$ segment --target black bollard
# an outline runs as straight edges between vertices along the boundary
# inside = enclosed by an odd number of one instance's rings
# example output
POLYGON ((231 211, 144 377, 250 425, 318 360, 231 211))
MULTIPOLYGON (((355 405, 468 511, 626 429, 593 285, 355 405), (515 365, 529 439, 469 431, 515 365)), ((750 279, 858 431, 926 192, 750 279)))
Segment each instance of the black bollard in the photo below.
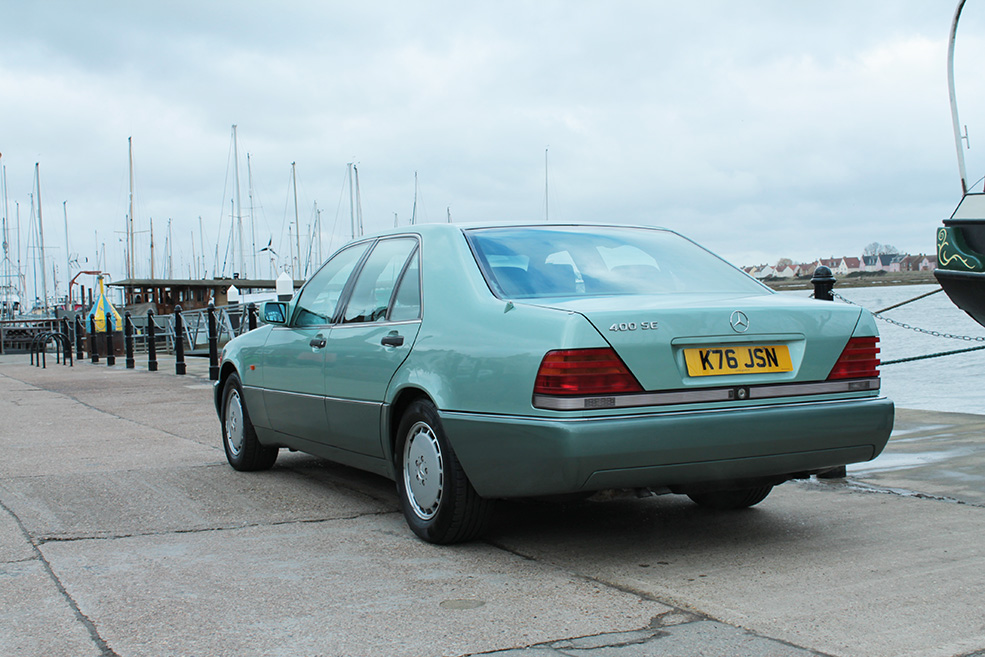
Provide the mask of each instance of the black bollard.
POLYGON ((812 276, 811 282, 814 288, 814 298, 819 300, 830 301, 834 300, 832 291, 836 281, 829 267, 821 265, 816 268, 812 276))
POLYGON ((47 340, 44 345, 46 349, 47 345, 47 342, 53 341, 55 342, 55 346, 56 364, 61 364, 62 362, 61 358, 63 353, 60 349, 60 344, 58 340, 58 336, 59 334, 55 331, 50 331, 47 335, 49 336, 47 340))
POLYGON ((63 348, 64 360, 67 363, 72 364, 72 349, 70 327, 69 321, 67 317, 61 317, 61 325, 62 333, 65 337, 61 342, 63 348))
POLYGON ((186 365, 184 359, 184 334, 183 319, 181 315, 181 306, 179 305, 174 307, 175 360, 175 369, 176 375, 186 375, 186 365))
POLYGON ((90 316, 89 321, 89 326, 90 330, 89 335, 89 344, 91 360, 93 364, 99 363, 99 359, 97 341, 97 335, 94 316, 90 316))
POLYGON ((251 331, 257 329, 258 317, 258 309, 255 303, 251 302, 247 305, 248 323, 248 329, 251 331))
POLYGON ((126 358, 126 369, 135 369, 134 349, 133 336, 134 329, 130 311, 126 311, 124 318, 124 335, 126 358))
POLYGON ((77 314, 75 317, 74 328, 74 332, 76 352, 76 359, 81 361, 84 357, 84 351, 83 340, 85 329, 83 320, 81 314, 77 314))
POLYGON ((219 379, 218 349, 218 336, 215 306, 213 302, 209 302, 207 312, 208 343, 209 355, 209 379, 215 381, 219 379))
POLYGON ((112 318, 107 316, 105 325, 106 331, 106 343, 107 353, 106 358, 107 362, 107 366, 115 366, 115 348, 113 335, 114 329, 112 318))
MULTIPOLYGON (((818 300, 827 301, 833 301, 834 297, 832 291, 836 281, 830 268, 822 265, 816 268, 812 277, 811 282, 814 287, 814 298, 818 300)), ((815 475, 821 479, 835 479, 847 477, 847 466, 841 465, 815 475)))
POLYGON ((148 355, 148 371, 154 372, 158 370, 158 364, 156 356, 156 325, 154 319, 154 313, 152 309, 148 309, 147 314, 147 330, 146 334, 148 355))

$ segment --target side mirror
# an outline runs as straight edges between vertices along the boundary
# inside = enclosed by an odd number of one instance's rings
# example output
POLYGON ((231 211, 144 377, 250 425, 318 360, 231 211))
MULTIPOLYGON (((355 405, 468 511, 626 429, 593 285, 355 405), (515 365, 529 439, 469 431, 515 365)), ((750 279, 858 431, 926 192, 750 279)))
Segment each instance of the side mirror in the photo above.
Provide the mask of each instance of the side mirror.
POLYGON ((270 324, 286 324, 287 319, 287 303, 278 301, 268 301, 263 304, 262 311, 264 322, 270 324))

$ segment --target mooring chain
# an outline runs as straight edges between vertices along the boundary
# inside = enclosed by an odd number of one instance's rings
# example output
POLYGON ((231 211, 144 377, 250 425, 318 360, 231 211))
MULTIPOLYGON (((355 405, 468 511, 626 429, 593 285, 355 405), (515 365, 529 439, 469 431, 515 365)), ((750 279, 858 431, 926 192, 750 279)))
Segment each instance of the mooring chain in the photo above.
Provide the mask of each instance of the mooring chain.
MULTIPOLYGON (((966 341, 985 342, 985 336, 976 336, 957 335, 918 327, 883 316, 877 312, 873 312, 873 316, 883 321, 894 325, 901 328, 936 337, 966 341)), ((834 297, 848 304, 860 306, 837 293, 831 293, 834 297)))

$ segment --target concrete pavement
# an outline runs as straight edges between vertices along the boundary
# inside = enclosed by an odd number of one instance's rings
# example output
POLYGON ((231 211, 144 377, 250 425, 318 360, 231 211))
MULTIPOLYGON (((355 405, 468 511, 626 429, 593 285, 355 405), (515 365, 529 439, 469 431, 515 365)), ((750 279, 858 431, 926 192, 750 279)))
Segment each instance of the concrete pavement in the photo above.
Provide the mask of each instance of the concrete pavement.
POLYGON ((487 541, 440 548, 418 541, 404 526, 391 481, 296 453, 284 453, 269 473, 237 473, 225 464, 204 360, 191 360, 183 378, 163 359, 158 373, 97 365, 30 367, 25 356, 0 356, 0 655, 477 655, 632 657, 639 655, 973 655, 985 649, 983 534, 985 530, 985 417, 902 410, 885 457, 850 469, 847 481, 785 483, 757 508, 731 514, 703 510, 676 496, 639 498, 618 493, 575 504, 504 502, 487 541))

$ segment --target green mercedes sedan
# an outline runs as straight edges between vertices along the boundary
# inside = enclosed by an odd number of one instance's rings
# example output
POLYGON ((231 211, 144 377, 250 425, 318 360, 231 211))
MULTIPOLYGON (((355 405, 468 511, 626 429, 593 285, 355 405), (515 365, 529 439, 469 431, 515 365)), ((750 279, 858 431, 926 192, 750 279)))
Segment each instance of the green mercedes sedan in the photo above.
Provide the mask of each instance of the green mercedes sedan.
POLYGON ((476 538, 486 528, 496 499, 590 493, 605 489, 638 489, 686 495, 698 505, 734 510, 758 504, 780 483, 875 458, 885 446, 893 426, 894 404, 880 394, 878 331, 871 315, 859 306, 778 295, 708 251, 671 230, 611 225, 441 225, 414 226, 354 241, 335 253, 288 302, 267 302, 262 309, 263 326, 231 340, 223 349, 215 396, 228 462, 239 471, 271 469, 281 447, 297 450, 393 478, 409 528, 427 542, 452 543, 476 538))

